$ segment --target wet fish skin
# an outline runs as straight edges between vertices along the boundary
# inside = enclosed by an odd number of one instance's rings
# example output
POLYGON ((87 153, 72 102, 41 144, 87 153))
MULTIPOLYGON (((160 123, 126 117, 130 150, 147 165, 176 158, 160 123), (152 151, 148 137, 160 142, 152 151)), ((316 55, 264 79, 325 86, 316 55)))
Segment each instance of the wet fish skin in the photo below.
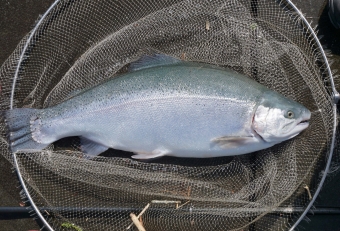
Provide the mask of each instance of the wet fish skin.
POLYGON ((290 138, 296 135, 308 126, 307 122, 299 125, 310 118, 310 112, 304 106, 281 95, 234 71, 205 64, 186 62, 166 58, 167 63, 157 62, 158 56, 136 63, 133 71, 113 79, 83 92, 60 104, 50 108, 42 109, 16 109, 5 112, 8 127, 11 132, 10 140, 12 152, 42 150, 51 143, 64 137, 73 136, 81 136, 82 149, 85 153, 95 156, 109 148, 119 149, 137 153, 133 158, 146 159, 167 155, 181 157, 203 158, 244 154, 267 148, 290 138), (294 111, 295 118, 290 119, 284 118, 288 111, 294 111), (280 126, 286 130, 282 134, 276 131, 280 126), (147 65, 154 62, 158 65, 147 65), (270 122, 264 119, 270 117, 270 122))

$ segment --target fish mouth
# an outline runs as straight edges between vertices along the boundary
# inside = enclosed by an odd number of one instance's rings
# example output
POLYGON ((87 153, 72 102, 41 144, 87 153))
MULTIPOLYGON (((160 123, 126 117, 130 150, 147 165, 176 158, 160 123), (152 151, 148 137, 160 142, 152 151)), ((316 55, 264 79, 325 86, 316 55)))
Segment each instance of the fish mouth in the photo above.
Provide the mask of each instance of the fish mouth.
POLYGON ((309 119, 305 119, 301 121, 297 124, 300 125, 305 124, 309 124, 309 119))
POLYGON ((295 126, 302 130, 306 129, 309 125, 309 120, 304 120, 302 121, 295 126))
POLYGON ((296 136, 304 130, 309 126, 310 114, 308 117, 308 115, 300 121, 291 132, 292 135, 287 138, 288 139, 290 139, 296 136))
POLYGON ((309 122, 307 121, 297 124, 291 133, 292 135, 287 137, 286 140, 287 138, 287 140, 292 138, 298 135, 309 126, 309 122))

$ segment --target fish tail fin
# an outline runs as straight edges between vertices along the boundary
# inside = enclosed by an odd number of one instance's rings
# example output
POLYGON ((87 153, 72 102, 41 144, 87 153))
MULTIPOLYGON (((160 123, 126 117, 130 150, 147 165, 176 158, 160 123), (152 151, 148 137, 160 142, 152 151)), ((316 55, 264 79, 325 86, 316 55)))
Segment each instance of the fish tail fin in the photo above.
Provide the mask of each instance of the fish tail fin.
POLYGON ((14 153, 19 151, 28 152, 32 152, 41 150, 49 145, 49 143, 43 143, 33 137, 37 129, 37 120, 40 121, 37 116, 39 109, 21 108, 20 109, 16 109, 4 111, 1 112, 2 117, 4 117, 5 123, 7 127, 9 145, 12 152, 14 153))

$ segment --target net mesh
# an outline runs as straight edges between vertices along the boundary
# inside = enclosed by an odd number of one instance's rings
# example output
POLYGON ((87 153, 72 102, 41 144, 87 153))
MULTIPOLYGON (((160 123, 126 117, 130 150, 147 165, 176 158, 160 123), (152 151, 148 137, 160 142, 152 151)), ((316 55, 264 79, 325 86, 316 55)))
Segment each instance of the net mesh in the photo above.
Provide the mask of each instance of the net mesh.
MULTIPOLYGON (((331 148, 335 120, 330 81, 318 46, 298 15, 283 2, 264 0, 253 1, 243 0, 129 1, 64 1, 60 0, 29 35, 25 37, 0 70, 1 84, 1 110, 8 110, 12 101, 14 107, 46 108, 67 100, 73 92, 94 86, 125 71, 128 64, 145 54, 155 51, 186 60, 203 62, 231 68, 288 97, 300 102, 313 113, 309 128, 297 137, 268 149, 242 156, 204 159, 191 159, 167 157, 145 163, 131 159, 129 153, 111 149, 91 160, 85 159, 80 151, 78 138, 72 137, 58 141, 43 151, 35 153, 16 153, 19 168, 31 196, 54 230, 63 230, 68 225, 85 230, 136 230, 131 224, 130 213, 138 214, 150 203, 140 219, 147 231, 154 230, 277 230, 288 229, 299 217, 315 192, 331 148)), ((12 155, 8 150, 5 127, 3 120, 0 124, 2 154, 13 163, 12 155)))

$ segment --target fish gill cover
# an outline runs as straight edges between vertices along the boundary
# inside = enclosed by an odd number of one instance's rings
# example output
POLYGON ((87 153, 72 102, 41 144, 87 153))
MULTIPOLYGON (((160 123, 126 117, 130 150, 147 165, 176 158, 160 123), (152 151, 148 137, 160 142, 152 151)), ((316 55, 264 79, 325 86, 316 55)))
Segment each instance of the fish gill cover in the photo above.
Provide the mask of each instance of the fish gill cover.
POLYGON ((1 109, 20 108, 46 108, 59 104, 82 91, 116 77, 128 70, 128 65, 146 54, 157 52, 184 60, 206 63, 230 68, 306 106, 312 113, 309 128, 293 139, 261 151, 241 156, 203 159, 191 159, 166 157, 148 162, 137 161, 130 158, 131 154, 110 149, 101 156, 90 159, 85 158, 79 148, 80 142, 76 136, 55 142, 42 152, 10 154, 4 120, 0 125, 2 133, 1 146, 2 153, 19 171, 34 205, 45 210, 40 211, 47 221, 48 226, 56 230, 63 230, 63 224, 71 224, 82 230, 136 230, 130 217, 131 212, 137 215, 145 208, 138 220, 148 230, 274 230, 289 229, 300 217, 314 195, 320 182, 319 173, 325 169, 327 157, 331 154, 335 121, 333 102, 332 78, 322 52, 308 28, 299 15, 286 2, 270 1, 250 1, 232 0, 202 1, 198 0, 178 1, 151 1, 57 1, 43 17, 31 33, 25 37, 0 70, 1 84, 1 109))

